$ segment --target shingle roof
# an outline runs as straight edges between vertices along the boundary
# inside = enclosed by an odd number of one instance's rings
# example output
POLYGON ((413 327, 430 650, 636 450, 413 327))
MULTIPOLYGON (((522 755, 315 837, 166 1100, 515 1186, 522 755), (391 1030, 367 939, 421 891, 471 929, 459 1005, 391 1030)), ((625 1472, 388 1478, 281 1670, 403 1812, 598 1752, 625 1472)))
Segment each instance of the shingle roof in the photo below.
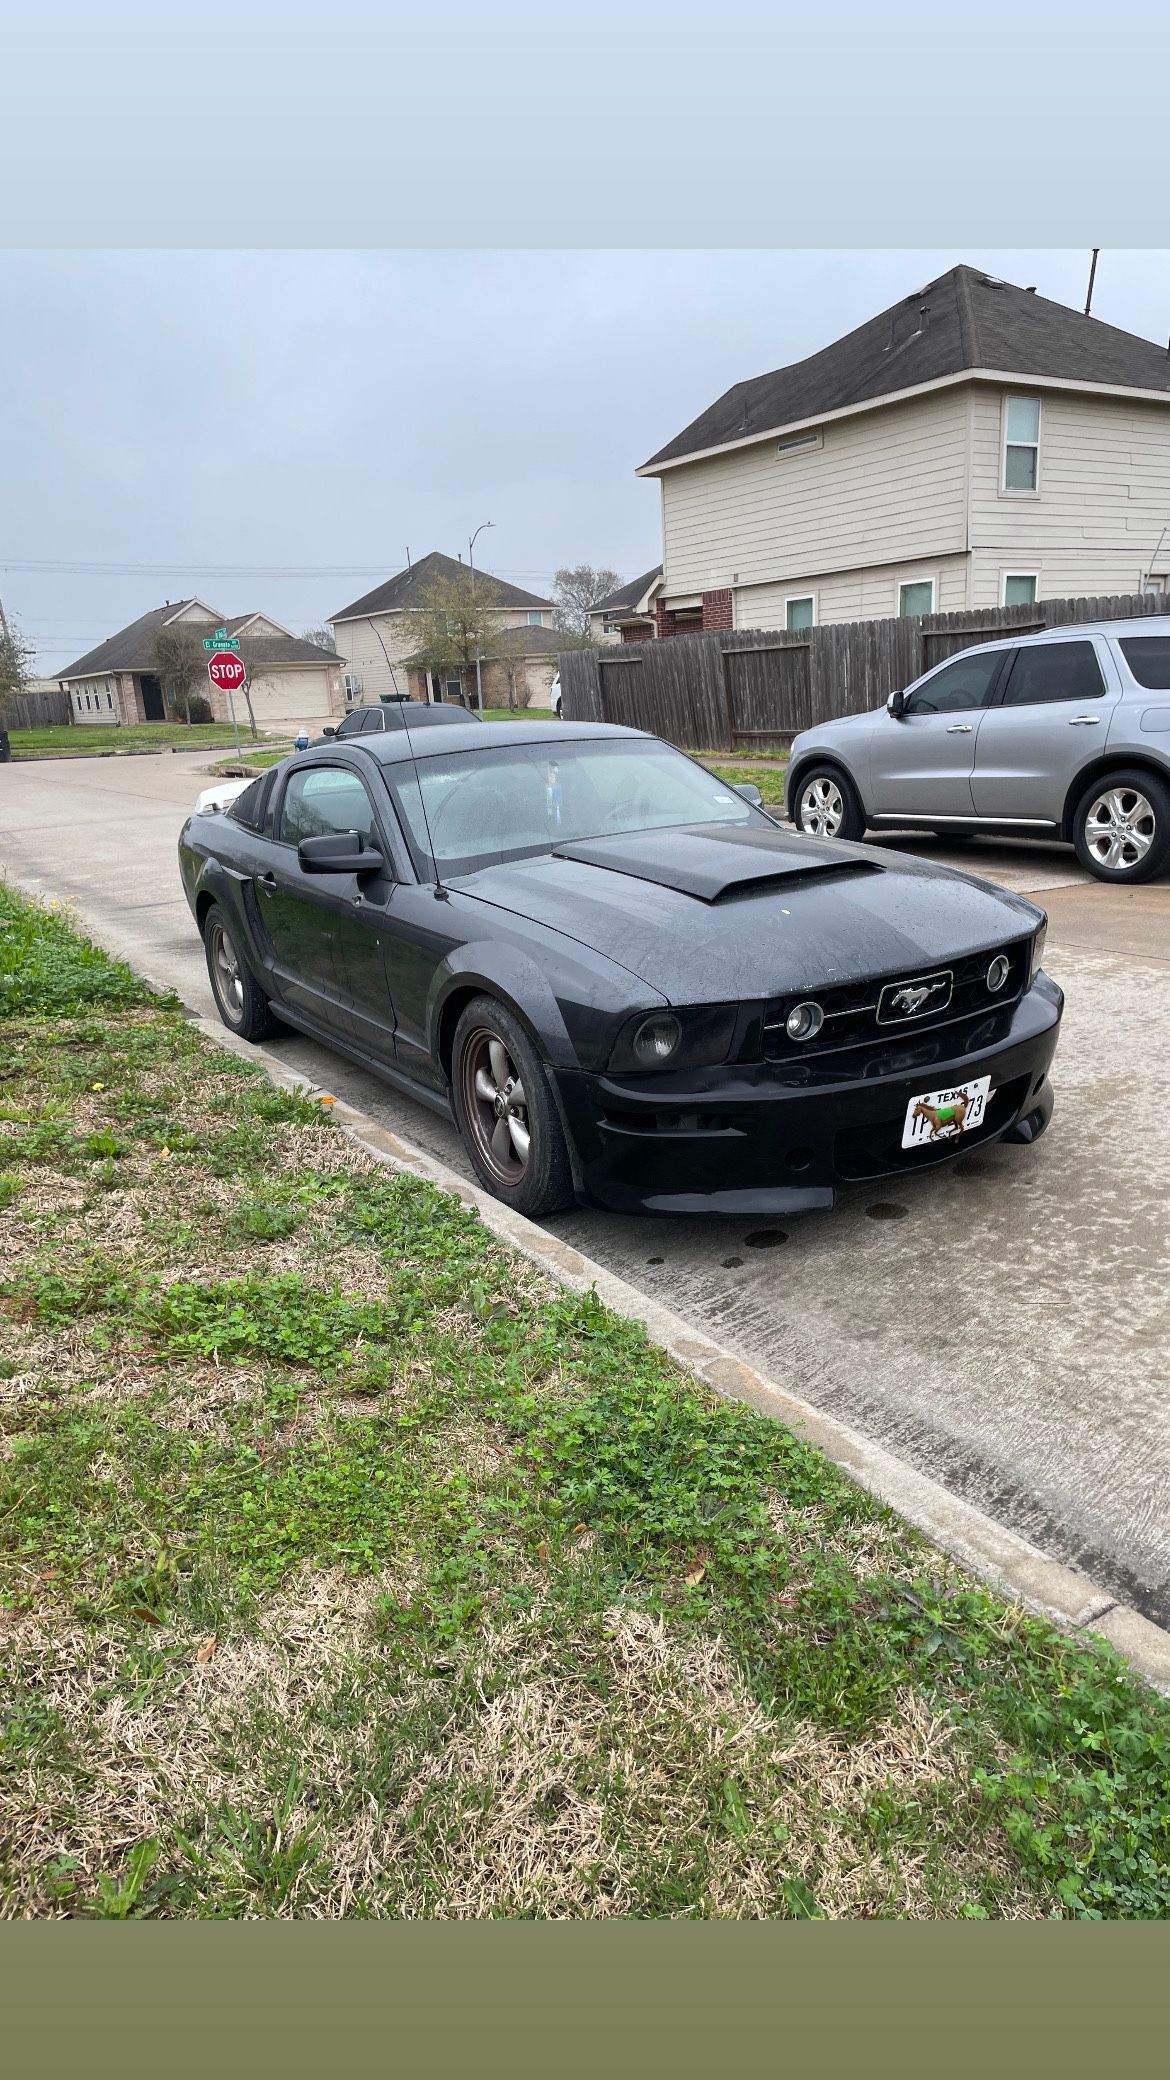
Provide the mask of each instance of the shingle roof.
POLYGON ((154 671, 154 641, 166 620, 194 602, 184 600, 169 603, 148 612, 110 637, 58 674, 61 680, 116 671, 154 671))
POLYGON ((633 610, 653 583, 663 576, 663 565, 659 564, 635 579, 628 582, 594 603, 591 612, 612 612, 623 609, 633 610))
MULTIPOLYGON (((467 571, 467 565, 436 550, 414 562, 356 601, 329 616, 330 623, 422 606, 429 586, 438 578, 451 578, 467 571)), ((552 610, 552 602, 492 576, 496 602, 502 606, 552 610)), ((477 571, 477 575, 488 579, 492 574, 477 571)))
POLYGON ((983 370, 1163 392, 1170 396, 1170 360, 1164 347, 962 264, 807 359, 735 385, 643 465, 644 469, 800 422, 962 372, 983 370))
MULTIPOLYGON (((143 615, 58 674, 64 680, 118 671, 152 672, 156 669, 155 642, 164 624, 194 602, 186 600, 167 603, 143 615)), ((260 633, 242 638, 243 655, 253 664, 266 666, 295 665, 341 661, 335 651, 324 651, 306 639, 260 633)), ((212 627, 223 625, 234 632, 253 616, 240 615, 210 622, 179 624, 193 627, 201 638, 212 627)))

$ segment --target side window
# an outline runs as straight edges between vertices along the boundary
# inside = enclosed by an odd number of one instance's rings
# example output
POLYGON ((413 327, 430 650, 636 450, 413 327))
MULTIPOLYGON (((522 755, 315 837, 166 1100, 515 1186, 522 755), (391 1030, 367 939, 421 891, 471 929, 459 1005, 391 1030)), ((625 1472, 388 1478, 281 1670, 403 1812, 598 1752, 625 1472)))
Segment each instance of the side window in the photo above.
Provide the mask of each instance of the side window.
POLYGON ((290 776, 282 802, 277 836, 282 841, 296 846, 304 838, 331 833, 355 831, 368 840, 374 836, 375 828, 372 806, 363 784, 356 776, 339 767, 317 767, 296 771, 290 776))
POLYGON ((1090 702, 1100 699, 1104 690, 1104 682, 1092 643, 1088 641, 1070 641, 1019 648, 1005 691, 1004 702, 1005 707, 1029 706, 1064 701, 1090 702))
POLYGON ((980 708, 986 704, 1002 663, 1003 650, 958 657, 909 694, 903 712, 912 715, 957 713, 980 708))
POLYGON ((362 733, 381 733, 385 725, 381 707, 369 709, 365 714, 362 721, 362 733))
POLYGON ((350 737, 360 733, 363 728, 366 712, 364 708, 358 708, 349 712, 338 726, 336 732, 338 738, 350 737))

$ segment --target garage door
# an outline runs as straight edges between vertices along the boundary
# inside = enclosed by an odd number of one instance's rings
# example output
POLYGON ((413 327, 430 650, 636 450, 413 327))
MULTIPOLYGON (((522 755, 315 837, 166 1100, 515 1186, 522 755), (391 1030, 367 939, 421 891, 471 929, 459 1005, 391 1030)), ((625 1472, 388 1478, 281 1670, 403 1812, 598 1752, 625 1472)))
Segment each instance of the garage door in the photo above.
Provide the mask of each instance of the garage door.
POLYGON ((289 671, 273 675, 258 674, 251 688, 252 705, 257 724, 262 726, 288 720, 325 720, 330 712, 326 673, 312 668, 300 671, 289 671))

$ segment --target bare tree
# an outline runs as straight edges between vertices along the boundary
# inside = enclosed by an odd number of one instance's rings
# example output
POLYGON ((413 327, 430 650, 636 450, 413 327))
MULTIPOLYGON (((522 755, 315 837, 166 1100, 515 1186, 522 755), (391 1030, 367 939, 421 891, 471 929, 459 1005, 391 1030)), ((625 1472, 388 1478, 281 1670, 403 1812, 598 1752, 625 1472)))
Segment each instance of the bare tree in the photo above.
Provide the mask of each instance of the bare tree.
POLYGON ((492 660, 501 666, 506 679, 509 710, 515 710, 529 705, 530 692, 525 663, 525 629, 504 627, 495 630, 490 639, 492 660))
POLYGON ((467 672, 473 672, 476 659, 500 654, 499 596, 495 581, 485 574, 463 569, 451 577, 437 577, 425 591, 417 613, 415 650, 405 661, 409 669, 442 673, 456 673, 465 686, 467 672))
POLYGON ((316 647, 336 656, 336 644, 333 632, 326 624, 305 628, 302 632, 303 639, 311 643, 316 647))
POLYGON ((198 633, 191 624, 174 623, 160 629, 155 637, 153 652, 155 669, 167 701, 172 709, 183 706, 187 723, 191 722, 190 702, 193 696, 203 691, 207 659, 198 633))
POLYGON ((557 628, 581 637, 588 637, 590 630, 589 618, 592 607, 620 586, 621 580, 617 573, 607 568, 596 569, 586 564, 573 567, 561 567, 556 571, 554 581, 554 623, 557 628))

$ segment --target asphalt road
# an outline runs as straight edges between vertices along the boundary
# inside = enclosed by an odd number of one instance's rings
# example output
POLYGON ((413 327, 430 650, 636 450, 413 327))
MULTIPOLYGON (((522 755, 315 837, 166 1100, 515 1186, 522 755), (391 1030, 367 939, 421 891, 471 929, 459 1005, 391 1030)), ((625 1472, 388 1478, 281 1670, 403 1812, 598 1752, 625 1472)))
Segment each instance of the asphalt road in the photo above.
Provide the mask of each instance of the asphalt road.
MULTIPOLYGON (((1170 1616, 1170 884, 1120 893, 1088 881, 1066 849, 978 844, 925 850, 1037 897, 1051 914, 1046 965, 1069 995, 1064 1034, 1053 1073, 1058 1105, 1051 1130, 1035 1149, 983 1148, 941 1174, 848 1193, 834 1212, 780 1224, 655 1221, 577 1211, 548 1224, 578 1248, 691 1320, 800 1396, 855 1426, 1163 1624, 1170 1616)), ((0 862, 20 884, 67 899, 99 940, 212 1015, 200 944, 179 887, 174 842, 206 769, 205 753, 0 767, 0 862)), ((468 1170, 454 1129, 326 1050, 292 1037, 274 1049, 291 1066, 462 1171, 468 1170)))

